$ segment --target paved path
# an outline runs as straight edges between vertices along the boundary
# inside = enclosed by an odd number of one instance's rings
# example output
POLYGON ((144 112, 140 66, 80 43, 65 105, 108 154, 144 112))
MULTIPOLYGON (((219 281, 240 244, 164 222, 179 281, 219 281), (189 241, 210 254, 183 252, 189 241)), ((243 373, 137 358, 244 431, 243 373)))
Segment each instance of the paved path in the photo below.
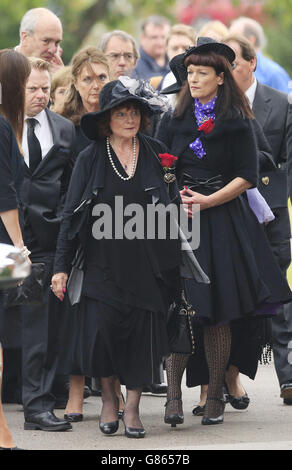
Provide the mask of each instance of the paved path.
MULTIPOLYGON (((286 449, 292 450, 292 406, 284 406, 279 396, 278 385, 273 365, 260 366, 255 383, 243 376, 243 383, 252 401, 247 411, 236 411, 228 404, 226 408, 224 425, 203 427, 200 423, 201 418, 192 416, 191 412, 193 405, 197 403, 199 394, 199 388, 183 390, 185 421, 183 425, 173 428, 163 423, 163 418, 165 398, 148 395, 143 395, 141 405, 141 415, 147 434, 146 438, 138 440, 126 438, 123 434, 123 425, 114 436, 105 436, 100 433, 97 423, 101 406, 100 398, 92 397, 87 400, 84 409, 85 420, 74 425, 73 431, 62 433, 53 433, 37 431, 23 431, 23 415, 20 405, 5 405, 6 416, 18 446, 26 449, 37 450, 139 450, 199 450, 208 449, 212 450, 239 449, 249 450, 258 449, 286 449)), ((62 418, 62 411, 57 409, 56 414, 62 418)))

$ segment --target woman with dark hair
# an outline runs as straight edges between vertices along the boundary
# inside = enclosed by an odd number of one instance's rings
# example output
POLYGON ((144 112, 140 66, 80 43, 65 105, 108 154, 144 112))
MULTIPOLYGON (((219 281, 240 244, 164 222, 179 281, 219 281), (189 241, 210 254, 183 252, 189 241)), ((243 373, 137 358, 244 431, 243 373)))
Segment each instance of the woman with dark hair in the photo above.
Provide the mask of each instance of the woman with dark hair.
MULTIPOLYGON (((150 97, 138 81, 125 77, 105 85, 100 95, 100 112, 86 114, 81 121, 82 132, 94 142, 79 155, 72 176, 65 206, 57 247, 52 288, 56 296, 63 301, 67 284, 69 299, 72 293, 67 279, 77 240, 79 245, 73 266, 82 268, 83 278, 79 309, 82 322, 72 351, 81 362, 80 366, 86 375, 101 377, 102 399, 103 404, 99 426, 103 434, 114 434, 118 428, 118 403, 114 385, 116 376, 126 387, 127 391, 124 415, 125 435, 131 438, 144 438, 145 432, 139 416, 139 405, 143 386, 159 381, 159 366, 163 358, 168 352, 168 342, 165 317, 171 301, 179 288, 180 243, 177 238, 170 239, 168 229, 164 240, 148 233, 147 209, 153 202, 165 206, 171 201, 163 176, 163 170, 157 155, 166 149, 161 143, 141 133, 151 114, 161 111, 162 100, 155 96, 150 97), (135 220, 136 230, 143 225, 142 233, 128 236, 127 231, 132 223, 129 211, 134 205, 139 214, 135 220)), ((179 197, 174 185, 170 190, 175 198, 179 197)))
MULTIPOLYGON (((77 155, 88 146, 91 142, 84 134, 80 126, 80 122, 83 115, 89 112, 95 112, 99 110, 99 95, 104 85, 110 81, 110 73, 107 58, 97 47, 89 46, 77 52, 72 59, 69 74, 70 76, 66 94, 64 98, 62 106, 59 106, 57 112, 73 122, 76 134, 75 149, 77 155)), ((78 422, 83 420, 83 402, 85 378, 72 360, 70 365, 66 357, 61 357, 59 371, 65 375, 70 375, 69 398, 65 411, 65 418, 74 422, 78 422)), ((66 320, 65 324, 74 330, 79 328, 78 321, 79 316, 78 309, 78 305, 72 308, 68 308, 65 314, 68 318, 69 324, 66 320)), ((120 392, 121 410, 123 405, 122 399, 122 395, 120 392)))
MULTIPOLYGON (((0 78, 2 99, 0 103, 0 216, 0 242, 5 243, 12 244, 20 249, 24 256, 28 256, 30 253, 24 245, 19 221, 18 208, 18 201, 17 190, 21 182, 23 166, 23 159, 19 149, 22 136, 24 117, 25 87, 27 79, 30 73, 30 64, 26 57, 15 51, 7 49, 0 51, 0 78)), ((12 450, 16 449, 12 436, 8 428, 3 411, 1 399, 2 371, 3 363, 1 345, 0 343, 0 450, 12 450)), ((2 320, 3 318, 3 310, 2 297, 0 293, 0 314, 2 320)))
MULTIPOLYGON (((198 347, 195 356, 196 360, 190 359, 188 368, 198 367, 205 372, 205 381, 200 377, 197 384, 209 383, 206 403, 202 424, 206 425, 222 423, 224 410, 223 391, 224 374, 229 364, 231 346, 236 348, 236 339, 231 345, 231 339, 242 336, 247 340, 240 356, 259 354, 258 335, 258 320, 269 314, 276 314, 276 306, 291 300, 291 292, 275 262, 267 240, 259 223, 242 194, 248 189, 257 186, 257 151, 251 123, 253 116, 245 97, 234 81, 231 65, 235 57, 232 49, 209 38, 199 38, 197 47, 190 48, 180 59, 187 72, 187 81, 183 87, 173 118, 161 128, 158 136, 178 158, 176 170, 182 189, 181 198, 191 218, 194 204, 200 206, 200 245, 194 253, 211 281, 209 285, 196 286, 191 280, 184 281, 187 298, 196 311, 195 320, 198 347)), ((173 354, 166 359, 168 382, 168 396, 164 422, 174 425, 184 422, 181 397, 181 379, 189 358, 181 354, 173 354)))

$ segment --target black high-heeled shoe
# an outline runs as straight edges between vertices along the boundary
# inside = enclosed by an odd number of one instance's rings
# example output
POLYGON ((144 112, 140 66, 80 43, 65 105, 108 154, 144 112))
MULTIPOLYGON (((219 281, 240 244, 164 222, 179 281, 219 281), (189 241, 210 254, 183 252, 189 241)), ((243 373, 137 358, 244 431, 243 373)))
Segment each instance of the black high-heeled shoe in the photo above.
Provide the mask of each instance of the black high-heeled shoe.
POLYGON ((220 402, 221 406, 221 414, 216 417, 212 418, 205 416, 203 416, 201 423, 203 425, 211 425, 222 424, 224 420, 224 414, 225 404, 224 399, 215 398, 211 397, 209 398, 208 396, 207 401, 215 401, 220 402))
POLYGON ((82 422, 83 420, 83 414, 79 413, 67 413, 69 414, 64 414, 64 420, 65 420, 71 423, 74 422, 74 423, 78 422, 82 422))
POLYGON ((146 433, 144 428, 139 428, 129 427, 126 425, 124 420, 124 416, 123 415, 122 419, 125 429, 125 436, 129 438, 144 438, 146 433))
POLYGON ((244 395, 240 397, 236 397, 230 394, 228 388, 227 384, 225 382, 223 391, 225 400, 226 403, 230 403, 233 408, 237 410, 243 410, 247 409, 250 403, 250 399, 244 389, 245 393, 244 395))
POLYGON ((119 427, 119 420, 117 420, 115 421, 106 423, 101 421, 99 423, 99 427, 102 433, 109 435, 116 433, 119 427))
POLYGON ((164 422, 167 424, 171 424, 171 427, 176 427, 177 424, 182 424, 184 421, 184 417, 182 407, 182 402, 181 398, 172 398, 168 399, 165 405, 166 409, 165 411, 164 422), (169 413, 168 410, 168 404, 172 402, 176 402, 178 403, 177 408, 177 412, 173 412, 169 413), (179 403, 181 406, 181 411, 180 413, 179 407, 179 403))
MULTIPOLYGON (((119 409, 118 412, 118 419, 122 419, 123 418, 124 410, 119 409)), ((125 401, 123 393, 121 391, 121 395, 124 406, 125 405, 125 401)))

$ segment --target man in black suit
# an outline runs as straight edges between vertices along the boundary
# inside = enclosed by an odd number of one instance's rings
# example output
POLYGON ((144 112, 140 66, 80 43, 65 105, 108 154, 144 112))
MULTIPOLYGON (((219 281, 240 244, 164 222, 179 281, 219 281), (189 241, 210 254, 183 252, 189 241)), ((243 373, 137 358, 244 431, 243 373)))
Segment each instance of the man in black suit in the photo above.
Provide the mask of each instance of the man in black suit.
MULTIPOLYGON (((287 95, 260 83, 255 79, 254 72, 256 68, 256 52, 251 44, 244 37, 237 35, 228 36, 225 41, 236 52, 236 58, 234 64, 234 77, 238 85, 246 95, 254 112, 256 119, 261 126, 271 149, 271 153, 277 170, 260 172, 259 190, 266 200, 275 215, 275 220, 269 223, 265 229, 274 254, 282 271, 285 275, 291 261, 291 255, 290 240, 291 236, 289 216, 287 204, 288 200, 288 183, 287 179, 288 155, 292 150, 286 143, 291 142, 292 126, 292 111, 287 95)), ((277 316, 272 319, 273 347, 275 366, 281 390, 281 396, 286 404, 292 404, 292 365, 289 359, 289 345, 292 339, 292 311, 289 305, 285 305, 277 316)))
POLYGON ((55 431, 64 431, 71 428, 70 423, 58 419, 53 412, 55 402, 51 392, 56 373, 59 345, 58 333, 61 328, 60 304, 50 290, 53 262, 62 208, 74 160, 75 129, 71 122, 47 109, 50 93, 50 83, 49 64, 41 59, 30 58, 32 70, 26 86, 25 120, 22 144, 25 163, 25 173, 21 191, 21 198, 24 214, 24 240, 31 253, 30 257, 33 263, 45 263, 44 295, 41 305, 22 306, 22 330, 23 382, 22 395, 25 420, 24 429, 55 431))

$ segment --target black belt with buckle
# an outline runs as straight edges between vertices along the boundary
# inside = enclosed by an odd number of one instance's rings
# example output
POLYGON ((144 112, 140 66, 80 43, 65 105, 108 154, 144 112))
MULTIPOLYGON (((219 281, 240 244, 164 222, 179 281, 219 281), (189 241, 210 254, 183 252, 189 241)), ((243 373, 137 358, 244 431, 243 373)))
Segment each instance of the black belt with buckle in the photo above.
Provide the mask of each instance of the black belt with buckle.
POLYGON ((212 193, 217 191, 222 188, 225 184, 222 175, 218 175, 207 178, 199 177, 197 178, 185 173, 183 173, 181 178, 181 182, 182 186, 186 186, 193 191, 204 192, 212 193))

